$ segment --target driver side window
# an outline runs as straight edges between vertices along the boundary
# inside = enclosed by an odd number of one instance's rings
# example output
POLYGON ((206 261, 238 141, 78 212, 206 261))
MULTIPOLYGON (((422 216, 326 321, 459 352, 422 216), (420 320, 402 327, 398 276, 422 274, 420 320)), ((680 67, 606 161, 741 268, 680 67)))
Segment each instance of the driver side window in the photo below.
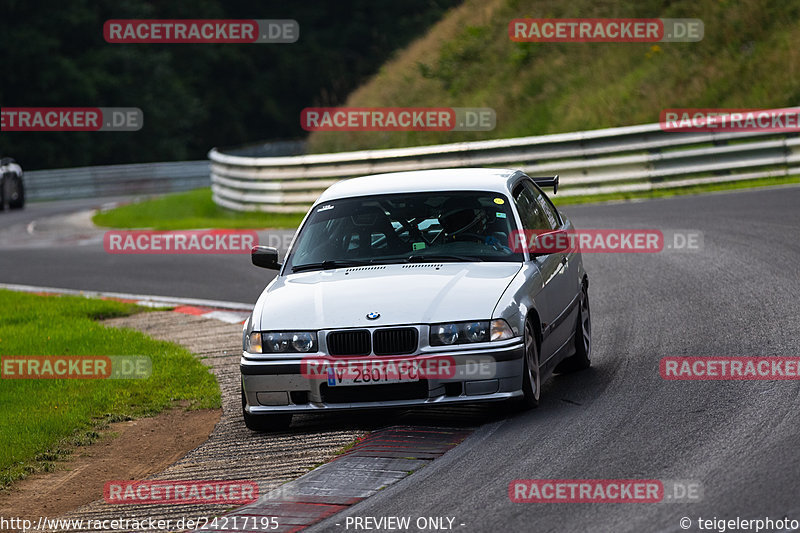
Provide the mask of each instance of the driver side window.
MULTIPOLYGON (((530 186, 536 199, 537 203, 542 211, 549 225, 549 229, 557 229, 561 226, 560 218, 550 200, 540 191, 536 190, 531 186, 530 186)), ((527 183, 525 187, 528 187, 527 183)))
POLYGON ((532 191, 522 183, 514 191, 514 200, 520 215, 524 230, 547 230, 552 229, 545 213, 541 206, 537 201, 532 191))

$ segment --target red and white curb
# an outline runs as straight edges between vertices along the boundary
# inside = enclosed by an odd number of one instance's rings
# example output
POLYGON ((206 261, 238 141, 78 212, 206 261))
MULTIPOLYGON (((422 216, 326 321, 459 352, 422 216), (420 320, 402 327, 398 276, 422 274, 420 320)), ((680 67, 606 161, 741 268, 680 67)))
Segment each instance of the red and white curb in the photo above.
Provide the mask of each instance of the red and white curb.
POLYGON ((173 308, 173 311, 176 312, 198 316, 206 318, 213 319, 232 324, 237 323, 243 323, 249 316, 251 312, 235 311, 216 308, 201 307, 184 305, 173 308))
MULTIPOLYGON (((372 432, 346 452, 329 462, 263 495, 256 501, 233 510, 211 521, 195 533, 229 533, 233 531, 251 533, 264 533, 268 531, 295 533, 334 516, 395 483, 427 465, 461 443, 473 432, 474 428, 455 428, 400 425, 388 427, 372 432)), ((352 529, 340 522, 329 525, 325 531, 352 529)))
POLYGON ((249 316, 253 306, 245 303, 164 296, 81 290, 0 283, 0 289, 44 295, 68 295, 113 300, 136 304, 147 307, 171 307, 172 311, 187 314, 213 319, 232 324, 244 322, 249 316))

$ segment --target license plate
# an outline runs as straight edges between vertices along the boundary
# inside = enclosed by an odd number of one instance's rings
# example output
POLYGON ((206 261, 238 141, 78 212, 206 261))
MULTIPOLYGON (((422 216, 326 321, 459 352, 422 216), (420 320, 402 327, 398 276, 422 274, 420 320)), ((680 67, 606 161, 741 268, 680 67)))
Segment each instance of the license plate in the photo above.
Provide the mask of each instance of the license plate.
POLYGON ((327 386, 356 386, 416 382, 420 381, 418 364, 399 365, 373 361, 364 361, 355 364, 351 363, 340 367, 327 367, 327 386))

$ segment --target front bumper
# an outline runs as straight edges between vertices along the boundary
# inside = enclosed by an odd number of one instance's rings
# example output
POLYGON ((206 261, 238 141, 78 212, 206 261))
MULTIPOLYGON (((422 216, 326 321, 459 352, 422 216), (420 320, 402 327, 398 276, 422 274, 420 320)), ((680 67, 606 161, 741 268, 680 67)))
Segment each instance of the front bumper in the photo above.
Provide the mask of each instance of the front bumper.
POLYGON ((393 359, 414 360, 449 358, 456 368, 451 377, 429 377, 416 381, 393 384, 345 385, 329 386, 327 380, 305 377, 302 372, 303 357, 277 359, 256 358, 246 353, 242 356, 240 364, 246 411, 251 414, 297 413, 342 410, 388 408, 499 401, 522 396, 522 385, 524 346, 520 337, 499 342, 497 346, 422 353, 412 356, 399 358, 370 356, 361 360, 389 360, 393 359))

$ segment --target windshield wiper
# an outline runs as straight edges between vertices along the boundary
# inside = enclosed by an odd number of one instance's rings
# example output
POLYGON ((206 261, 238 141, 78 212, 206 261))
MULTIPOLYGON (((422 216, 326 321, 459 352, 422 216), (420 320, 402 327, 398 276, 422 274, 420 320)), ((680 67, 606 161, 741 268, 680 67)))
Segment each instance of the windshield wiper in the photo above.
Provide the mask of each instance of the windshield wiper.
POLYGON ((408 262, 412 263, 427 262, 484 262, 482 258, 448 254, 415 254, 404 258, 392 259, 375 259, 367 261, 363 260, 326 260, 321 262, 296 265, 292 267, 292 273, 311 270, 322 270, 380 264, 387 264, 399 262, 408 262))
POLYGON ((371 264, 371 261, 349 260, 326 260, 321 262, 296 265, 292 267, 292 272, 297 272, 309 270, 321 270, 339 268, 368 265, 371 264))
POLYGON ((484 260, 480 258, 448 254, 417 254, 406 257, 406 262, 438 262, 442 261, 465 262, 483 262, 484 260))

